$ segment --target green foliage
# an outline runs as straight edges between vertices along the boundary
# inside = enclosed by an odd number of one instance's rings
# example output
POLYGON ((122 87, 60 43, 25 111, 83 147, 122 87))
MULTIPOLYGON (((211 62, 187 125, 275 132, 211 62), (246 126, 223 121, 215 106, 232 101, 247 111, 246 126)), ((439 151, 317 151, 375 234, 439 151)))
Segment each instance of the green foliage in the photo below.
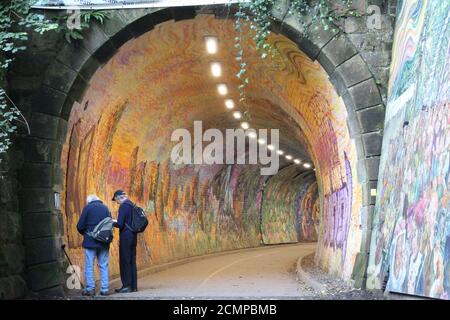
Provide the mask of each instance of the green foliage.
POLYGON ((261 59, 265 59, 270 56, 275 57, 277 53, 268 40, 273 22, 276 20, 275 16, 275 12, 283 12, 283 20, 288 16, 294 17, 302 28, 303 35, 306 39, 310 36, 311 26, 314 25, 314 29, 323 28, 323 30, 334 29, 341 18, 351 15, 355 15, 355 11, 351 9, 352 0, 250 0, 241 0, 238 4, 238 8, 235 14, 235 30, 237 34, 235 38, 236 59, 240 65, 240 70, 236 75, 240 80, 239 90, 240 98, 240 102, 245 102, 245 89, 248 85, 250 81, 247 75, 247 66, 243 44, 244 38, 248 35, 243 31, 244 25, 250 29, 251 33, 251 37, 255 44, 261 59))
POLYGON ((77 13, 70 14, 62 16, 58 19, 60 23, 60 29, 63 33, 66 40, 70 43, 74 40, 78 40, 83 39, 83 32, 88 29, 92 21, 96 21, 103 25, 105 20, 109 19, 110 15, 109 12, 102 10, 93 10, 89 11, 81 11, 77 13))
POLYGON ((25 125, 29 131, 28 124, 18 108, 9 97, 3 88, 5 81, 5 76, 15 57, 19 52, 26 50, 26 44, 31 32, 42 34, 49 31, 62 32, 66 40, 69 42, 83 38, 83 33, 89 26, 92 21, 102 23, 110 17, 105 11, 95 10, 89 11, 75 12, 70 15, 66 15, 51 19, 47 19, 43 14, 31 10, 31 7, 35 0, 4 0, 0 2, 0 155, 8 150, 11 143, 11 137, 17 129, 17 124, 21 123, 25 125))

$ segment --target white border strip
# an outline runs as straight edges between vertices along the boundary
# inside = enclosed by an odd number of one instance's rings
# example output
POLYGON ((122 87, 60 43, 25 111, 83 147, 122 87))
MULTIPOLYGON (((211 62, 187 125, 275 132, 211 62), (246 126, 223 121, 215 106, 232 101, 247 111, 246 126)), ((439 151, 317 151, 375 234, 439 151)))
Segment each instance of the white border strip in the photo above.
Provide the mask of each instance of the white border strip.
POLYGON ((90 10, 125 9, 152 8, 161 8, 174 7, 191 6, 206 5, 229 4, 241 2, 247 2, 244 0, 191 0, 187 1, 177 0, 161 0, 154 2, 150 3, 118 4, 102 4, 82 5, 78 5, 74 4, 61 6, 53 5, 34 5, 31 7, 35 9, 54 10, 90 10))

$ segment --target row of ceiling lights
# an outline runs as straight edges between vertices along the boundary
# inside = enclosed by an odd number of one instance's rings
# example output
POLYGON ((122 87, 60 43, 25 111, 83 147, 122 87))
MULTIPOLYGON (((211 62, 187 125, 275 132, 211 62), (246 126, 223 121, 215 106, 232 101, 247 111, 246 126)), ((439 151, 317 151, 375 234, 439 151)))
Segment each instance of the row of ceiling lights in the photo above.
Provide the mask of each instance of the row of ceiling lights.
MULTIPOLYGON (((211 36, 207 36, 205 39, 206 50, 208 54, 213 55, 218 52, 218 41, 217 37, 211 36)), ((211 68, 211 73, 213 77, 218 78, 222 77, 222 68, 220 62, 211 62, 210 66, 211 68)), ((228 96, 228 88, 226 84, 221 83, 217 85, 217 90, 220 96, 228 96)), ((225 102, 225 106, 228 110, 232 110, 236 107, 233 99, 227 98, 223 101, 225 102)), ((285 155, 286 160, 292 161, 296 164, 301 164, 301 160, 293 157, 294 156, 287 154, 289 155, 285 155)), ((239 111, 233 111, 233 117, 238 120, 242 118, 242 113, 239 111)), ((241 122, 241 127, 245 130, 251 129, 249 123, 245 121, 241 122)), ((255 139, 258 137, 254 131, 249 131, 248 134, 249 138, 255 139)), ((313 166, 309 163, 306 162, 302 164, 304 168, 309 169, 313 166)), ((265 145, 266 141, 261 138, 257 140, 260 145, 265 145)), ((266 146, 270 151, 275 151, 275 147, 270 144, 266 146)), ((276 150, 277 154, 281 156, 285 153, 283 150, 276 150)))

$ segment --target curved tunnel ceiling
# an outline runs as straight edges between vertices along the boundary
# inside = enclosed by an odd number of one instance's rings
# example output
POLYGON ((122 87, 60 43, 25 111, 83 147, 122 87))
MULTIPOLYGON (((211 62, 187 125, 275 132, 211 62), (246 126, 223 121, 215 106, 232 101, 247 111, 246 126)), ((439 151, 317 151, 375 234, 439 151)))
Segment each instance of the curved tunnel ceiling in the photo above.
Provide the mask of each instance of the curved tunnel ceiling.
MULTIPOLYGON (((238 80, 235 75, 240 69, 235 57, 233 20, 217 20, 211 15, 200 16, 194 19, 160 24, 151 31, 124 44, 107 64, 95 73, 81 103, 74 104, 69 120, 68 132, 61 159, 61 166, 66 175, 66 192, 72 199, 62 199, 69 238, 73 237, 72 248, 76 248, 78 241, 71 212, 78 212, 86 194, 96 193, 110 204, 110 195, 116 188, 124 188, 135 194, 155 193, 151 201, 153 207, 163 196, 163 202, 179 197, 180 192, 189 193, 190 202, 183 197, 183 207, 193 203, 197 209, 199 204, 193 199, 197 196, 188 185, 207 184, 211 179, 225 181, 227 187, 239 189, 255 197, 257 206, 261 206, 261 179, 249 165, 247 170, 252 176, 239 169, 221 169, 216 166, 193 168, 179 168, 171 175, 168 168, 170 153, 175 143, 169 141, 174 129, 183 128, 192 129, 194 120, 203 120, 203 130, 210 128, 239 128, 239 123, 225 107, 223 97, 217 93, 217 83, 226 83, 229 93, 226 97, 234 99, 237 111, 248 111, 251 128, 280 128, 280 148, 297 158, 315 163, 322 208, 335 210, 326 202, 336 196, 339 200, 330 205, 347 211, 339 214, 346 218, 337 226, 332 226, 339 234, 326 226, 319 230, 326 247, 342 250, 340 260, 353 259, 359 242, 355 239, 353 248, 347 248, 344 242, 351 229, 359 227, 358 220, 361 194, 351 176, 356 173, 356 151, 348 132, 345 106, 336 93, 325 72, 317 62, 313 62, 286 37, 273 34, 270 40, 280 55, 262 62, 250 40, 245 41, 244 56, 248 65, 250 84, 246 91, 247 97, 245 105, 239 105, 238 80), (215 56, 206 54, 204 37, 210 35, 219 38, 219 51, 215 56), (215 79, 210 72, 210 62, 221 62, 223 75, 215 79), (156 194, 155 189, 160 182, 163 195, 156 194), (144 177, 142 172, 149 173, 150 178, 144 177)), ((212 188, 207 197, 219 190, 226 200, 217 200, 217 209, 225 217, 221 224, 230 224, 237 228, 246 223, 240 210, 246 211, 253 220, 257 219, 257 208, 240 204, 222 188, 212 188), (235 213, 226 215, 230 209, 235 213)), ((253 238, 238 244, 220 244, 221 248, 251 245, 253 238)), ((301 166, 297 166, 294 176, 306 170, 301 166)), ((282 158, 281 166, 294 165, 282 158)), ((207 223, 199 216, 201 227, 207 223)), ((158 240, 152 239, 145 240, 147 244, 158 240)), ((171 258, 164 256, 161 261, 171 258)), ((216 205, 214 197, 212 207, 216 205)))

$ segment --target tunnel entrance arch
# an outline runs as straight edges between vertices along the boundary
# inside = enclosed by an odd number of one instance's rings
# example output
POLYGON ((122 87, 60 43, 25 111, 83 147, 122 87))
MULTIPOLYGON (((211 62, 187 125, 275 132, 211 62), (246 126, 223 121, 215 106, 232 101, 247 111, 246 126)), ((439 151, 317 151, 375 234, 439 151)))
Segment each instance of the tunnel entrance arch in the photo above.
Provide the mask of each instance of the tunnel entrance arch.
MULTIPOLYGON (((212 14, 219 18, 226 18, 226 13, 220 8, 209 8, 185 7, 167 9, 121 12, 103 27, 94 27, 79 47, 67 45, 62 49, 57 59, 48 68, 42 85, 34 105, 30 123, 32 134, 26 141, 27 152, 22 174, 26 178, 22 183, 22 195, 28 199, 26 203, 35 203, 35 206, 23 209, 28 213, 39 212, 39 208, 49 208, 54 214, 44 216, 52 227, 52 236, 42 239, 42 235, 33 235, 26 244, 26 250, 36 252, 34 258, 29 261, 28 272, 32 291, 38 291, 53 287, 62 282, 63 276, 61 267, 62 257, 60 247, 64 227, 54 200, 63 189, 65 177, 61 174, 60 159, 61 149, 67 134, 67 123, 75 101, 81 101, 90 80, 98 68, 108 61, 125 42, 151 30, 156 26, 170 20, 178 21, 192 19, 201 14, 212 14), (55 280, 54 273, 59 273, 61 277, 55 280)), ((360 242, 361 248, 354 263, 352 278, 362 286, 366 265, 370 232, 370 210, 375 198, 371 194, 371 190, 376 188, 376 169, 381 146, 381 133, 373 127, 360 125, 369 123, 374 111, 371 109, 383 103, 374 79, 364 60, 342 33, 324 32, 308 41, 300 37, 299 33, 289 24, 274 26, 274 32, 285 36, 298 45, 299 49, 308 55, 311 60, 318 60, 327 73, 337 92, 344 101, 348 116, 347 123, 351 137, 355 144, 357 152, 358 180, 362 187, 363 200, 360 210, 361 227, 365 233, 360 242)))

